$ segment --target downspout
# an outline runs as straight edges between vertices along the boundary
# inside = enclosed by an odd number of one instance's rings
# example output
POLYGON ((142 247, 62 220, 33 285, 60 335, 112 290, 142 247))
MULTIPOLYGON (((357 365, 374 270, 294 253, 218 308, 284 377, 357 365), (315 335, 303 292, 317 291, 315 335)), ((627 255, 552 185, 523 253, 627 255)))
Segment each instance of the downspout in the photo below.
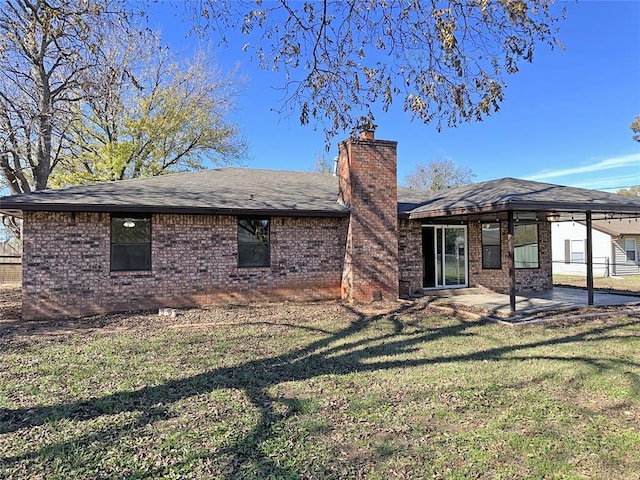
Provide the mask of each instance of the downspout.
POLYGON ((587 244, 586 248, 587 274, 586 283, 587 281, 588 305, 590 306, 594 304, 594 297, 593 274, 593 259, 592 236, 592 212, 587 210, 586 215, 586 228, 587 244))
POLYGON ((514 242, 514 220, 513 211, 509 210, 507 213, 508 234, 507 238, 508 256, 509 282, 510 311, 510 315, 514 315, 516 312, 516 286, 515 265, 514 242))

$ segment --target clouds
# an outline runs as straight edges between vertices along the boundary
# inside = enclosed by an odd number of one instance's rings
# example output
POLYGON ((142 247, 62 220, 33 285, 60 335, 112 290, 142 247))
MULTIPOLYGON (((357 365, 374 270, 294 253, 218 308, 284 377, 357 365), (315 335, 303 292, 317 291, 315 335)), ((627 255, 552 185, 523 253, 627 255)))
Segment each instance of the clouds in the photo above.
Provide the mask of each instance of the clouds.
POLYGON ((594 163, 573 167, 553 169, 547 169, 535 174, 527 176, 526 179, 537 181, 548 181, 552 179, 565 179, 561 183, 583 188, 614 189, 640 184, 640 152, 632 154, 608 158, 594 163))

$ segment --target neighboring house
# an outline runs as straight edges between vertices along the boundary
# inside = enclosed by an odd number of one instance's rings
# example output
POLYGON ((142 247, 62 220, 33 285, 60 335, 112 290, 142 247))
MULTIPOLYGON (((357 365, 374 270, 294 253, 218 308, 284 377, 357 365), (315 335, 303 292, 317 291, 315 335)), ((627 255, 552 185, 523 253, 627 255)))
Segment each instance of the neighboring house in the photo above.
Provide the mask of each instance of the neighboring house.
POLYGON ((618 215, 640 215, 640 201, 612 194, 508 178, 479 183, 439 192, 428 192, 397 187, 396 142, 375 140, 371 137, 352 138, 339 144, 338 175, 228 168, 44 191, 0 198, 0 211, 23 217, 23 319, 84 315, 113 311, 201 305, 214 302, 271 299, 342 299, 353 301, 396 300, 400 295, 433 288, 477 287, 509 293, 515 311, 515 292, 533 292, 552 288, 551 218, 603 218, 618 215))
MULTIPOLYGON (((592 225, 593 239, 593 270, 595 276, 619 276, 640 274, 640 258, 638 254, 640 247, 640 222, 632 218, 618 218, 603 220, 595 220, 592 225)), ((583 222, 572 221, 553 224, 552 231, 553 269, 554 274, 573 274, 586 275, 586 226, 583 222)))

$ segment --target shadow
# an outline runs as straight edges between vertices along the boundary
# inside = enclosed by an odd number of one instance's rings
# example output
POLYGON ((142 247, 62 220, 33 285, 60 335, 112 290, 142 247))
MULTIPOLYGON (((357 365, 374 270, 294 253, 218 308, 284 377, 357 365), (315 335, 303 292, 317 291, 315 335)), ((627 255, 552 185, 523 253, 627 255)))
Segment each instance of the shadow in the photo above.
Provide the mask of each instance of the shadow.
MULTIPOLYGON (((0 435, 64 420, 85 421, 120 413, 135 412, 138 416, 116 427, 103 428, 81 438, 55 443, 22 455, 2 457, 3 464, 10 465, 41 456, 51 458, 78 447, 98 444, 105 450, 124 435, 169 417, 168 406, 187 398, 210 393, 219 389, 233 389, 242 391, 258 413, 258 419, 250 430, 215 453, 216 457, 230 458, 225 478, 238 478, 249 468, 257 477, 294 478, 298 475, 294 468, 278 464, 259 447, 273 435, 279 424, 302 409, 299 399, 274 396, 269 393, 271 387, 286 382, 307 380, 323 375, 339 375, 454 362, 501 361, 518 361, 512 354, 536 347, 563 344, 579 344, 616 337, 615 330, 636 322, 610 324, 569 335, 514 345, 504 345, 465 354, 437 355, 413 360, 395 359, 398 355, 418 349, 425 344, 446 338, 473 338, 469 327, 483 325, 482 321, 467 322, 461 319, 444 326, 433 326, 402 320, 405 315, 431 315, 420 304, 404 304, 388 312, 367 315, 348 305, 341 306, 354 320, 337 332, 331 333, 321 330, 322 338, 287 353, 267 358, 247 361, 238 365, 218 368, 185 378, 168 381, 164 384, 111 394, 69 403, 12 409, 0 407, 0 435)), ((628 360, 568 356, 554 360, 578 361, 605 370, 619 364, 626 370, 640 367, 639 363, 628 360)), ((160 470, 136 474, 136 478, 150 478, 162 474, 160 470)), ((639 378, 632 378, 634 391, 640 391, 639 378)), ((525 355, 528 360, 536 357, 525 355)))

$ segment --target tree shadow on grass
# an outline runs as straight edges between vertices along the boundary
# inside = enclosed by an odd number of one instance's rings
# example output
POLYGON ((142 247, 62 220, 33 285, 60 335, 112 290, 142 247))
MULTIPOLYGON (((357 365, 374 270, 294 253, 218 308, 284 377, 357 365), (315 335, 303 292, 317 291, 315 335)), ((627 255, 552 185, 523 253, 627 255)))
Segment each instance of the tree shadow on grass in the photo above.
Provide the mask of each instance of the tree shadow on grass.
MULTIPOLYGON (((14 409, 0 408, 0 435, 63 420, 80 421, 94 420, 109 415, 131 412, 137 414, 136 418, 121 425, 103 428, 77 439, 54 443, 24 454, 0 458, 7 465, 15 465, 26 460, 61 455, 74 446, 100 445, 103 449, 117 442, 122 436, 167 418, 167 407, 181 400, 223 389, 234 389, 242 391, 258 413, 258 419, 250 431, 215 452, 215 457, 230 458, 224 477, 240 478, 249 470, 254 477, 296 478, 298 474, 295 469, 280 465, 262 451, 261 446, 273 436, 275 427, 300 410, 299 399, 276 397, 269 394, 269 388, 284 382, 308 380, 318 376, 330 374, 337 375, 457 362, 473 362, 485 360, 519 361, 511 356, 517 352, 543 346, 599 341, 615 336, 612 331, 626 325, 618 323, 593 328, 571 335, 559 336, 546 340, 496 347, 463 354, 437 355, 416 359, 403 359, 399 356, 441 339, 473 336, 467 329, 480 323, 463 321, 443 326, 414 328, 407 334, 403 315, 419 311, 416 305, 406 304, 389 313, 366 315, 344 305, 349 313, 357 315, 356 320, 335 333, 323 332, 324 337, 289 353, 268 358, 248 361, 235 366, 214 369, 203 373, 132 391, 121 392, 65 404, 14 409), (362 336, 365 331, 379 322, 390 322, 384 333, 362 336)), ((627 369, 640 367, 636 362, 620 359, 601 359, 582 356, 551 359, 581 362, 602 369, 622 366, 627 369)), ((152 478, 163 473, 162 466, 154 471, 137 472, 136 478, 152 478)), ((633 376, 634 390, 639 392, 638 377, 633 376)), ((527 359, 537 358, 527 355, 527 359)))

